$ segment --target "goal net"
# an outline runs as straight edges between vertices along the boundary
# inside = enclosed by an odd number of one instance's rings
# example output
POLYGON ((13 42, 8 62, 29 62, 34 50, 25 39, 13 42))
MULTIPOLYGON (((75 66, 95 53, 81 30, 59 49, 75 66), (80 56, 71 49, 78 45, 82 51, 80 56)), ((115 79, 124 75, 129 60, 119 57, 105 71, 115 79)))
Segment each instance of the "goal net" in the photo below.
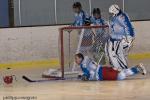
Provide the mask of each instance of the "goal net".
POLYGON ((80 71, 80 67, 75 64, 74 58, 75 54, 80 53, 84 54, 83 55, 88 57, 95 61, 97 64, 102 63, 100 64, 105 64, 104 47, 106 41, 107 41, 109 34, 108 26, 86 26, 74 27, 71 26, 67 27, 63 27, 59 29, 59 40, 58 44, 59 52, 58 50, 59 56, 60 66, 59 70, 52 69, 52 76, 59 76, 60 78, 73 77, 77 77, 78 72, 80 71))
POLYGON ((104 47, 106 41, 107 41, 109 34, 108 26, 82 26, 80 27, 66 27, 60 28, 59 41, 59 47, 60 57, 61 67, 62 77, 65 77, 65 74, 68 72, 70 72, 70 74, 76 72, 78 72, 79 68, 75 63, 74 60, 74 55, 78 53, 82 53, 85 56, 87 56, 92 59, 98 64, 101 63, 101 64, 105 64, 104 47))

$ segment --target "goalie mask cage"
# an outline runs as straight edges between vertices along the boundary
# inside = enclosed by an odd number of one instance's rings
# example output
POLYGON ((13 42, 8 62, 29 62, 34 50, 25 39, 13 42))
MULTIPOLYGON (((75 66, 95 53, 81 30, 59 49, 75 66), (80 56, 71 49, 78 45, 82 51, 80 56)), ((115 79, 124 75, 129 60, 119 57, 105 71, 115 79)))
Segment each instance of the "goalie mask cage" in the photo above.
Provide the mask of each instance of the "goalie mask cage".
POLYGON ((104 55, 104 45, 108 38, 109 34, 109 30, 107 25, 104 25, 100 26, 86 26, 72 27, 74 26, 63 27, 59 29, 59 43, 58 41, 59 49, 59 57, 61 69, 61 76, 62 74, 61 78, 65 78, 65 72, 71 72, 77 70, 75 66, 76 66, 75 62, 74 61, 74 55, 77 53, 81 53, 85 56, 87 56, 91 58, 98 63, 100 63, 101 60, 103 55, 104 55))

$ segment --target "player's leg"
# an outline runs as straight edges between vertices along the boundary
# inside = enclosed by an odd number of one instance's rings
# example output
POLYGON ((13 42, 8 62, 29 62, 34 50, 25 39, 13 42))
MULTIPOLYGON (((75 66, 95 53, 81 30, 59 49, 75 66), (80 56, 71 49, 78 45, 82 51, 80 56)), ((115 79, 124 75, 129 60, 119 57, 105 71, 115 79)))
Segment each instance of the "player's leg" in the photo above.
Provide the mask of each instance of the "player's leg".
POLYGON ((109 63, 111 64, 109 65, 113 65, 112 61, 115 61, 112 59, 115 59, 116 60, 114 56, 114 51, 112 50, 113 46, 112 40, 111 42, 110 39, 106 42, 105 47, 105 54, 109 63))
POLYGON ((111 59, 112 55, 111 54, 112 50, 109 48, 113 48, 111 46, 112 44, 109 38, 105 44, 105 49, 104 47, 105 51, 104 49, 106 59, 106 63, 110 63, 108 64, 113 65, 111 61, 112 57, 111 59), (111 56, 111 57, 110 58, 110 56, 111 56))
POLYGON ((141 62, 140 64, 134 67, 130 67, 132 68, 127 69, 126 74, 129 76, 140 73, 144 75, 146 75, 147 72, 145 68, 141 62))
POLYGON ((121 41, 117 41, 109 40, 106 45, 106 49, 105 49, 107 56, 109 60, 110 63, 111 61, 110 65, 111 64, 116 67, 113 67, 118 70, 122 69, 126 69, 127 67, 127 65, 123 54, 121 41))
POLYGON ((116 56, 121 68, 123 69, 127 69, 127 63, 124 53, 122 41, 118 41, 120 42, 116 42, 115 45, 116 48, 115 49, 116 56))
POLYGON ((144 75, 146 75, 147 72, 146 71, 145 66, 144 68, 143 64, 141 64, 137 65, 137 66, 126 69, 122 70, 118 75, 118 80, 123 80, 127 78, 128 76, 132 76, 140 73, 144 75))

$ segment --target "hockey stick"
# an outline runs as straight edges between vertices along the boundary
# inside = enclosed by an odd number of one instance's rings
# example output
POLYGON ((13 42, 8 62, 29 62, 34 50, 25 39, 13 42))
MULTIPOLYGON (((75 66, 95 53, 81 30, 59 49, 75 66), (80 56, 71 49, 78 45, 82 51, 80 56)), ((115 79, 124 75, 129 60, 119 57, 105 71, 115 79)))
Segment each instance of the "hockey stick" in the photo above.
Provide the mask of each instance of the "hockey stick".
POLYGON ((33 80, 29 78, 26 76, 22 76, 23 79, 27 81, 32 83, 35 82, 48 82, 58 80, 66 80, 63 78, 53 78, 44 80, 40 79, 42 80, 33 80))
POLYGON ((98 62, 99 65, 104 55, 104 53, 102 53, 100 58, 98 62))
POLYGON ((49 82, 54 81, 67 80, 78 80, 80 78, 76 77, 64 78, 58 77, 60 78, 50 78, 48 79, 49 78, 45 79, 37 80, 39 79, 35 80, 34 78, 34 80, 26 76, 22 76, 22 78, 26 81, 31 83, 40 82, 49 82))
MULTIPOLYGON (((95 48, 95 46, 99 48, 97 50, 98 52, 97 52, 97 55, 99 55, 99 58, 98 58, 99 60, 97 61, 98 64, 100 64, 105 54, 105 50, 104 49, 105 47, 101 46, 104 45, 105 43, 103 43, 102 41, 100 41, 100 37, 96 38, 93 44, 93 45, 95 45, 93 48, 95 48), (99 42, 97 43, 97 42, 99 42), (98 44, 98 45, 97 44, 98 44), (101 53, 102 52, 102 53, 101 53)), ((106 39, 105 37, 104 39, 106 39)), ((102 33, 103 34, 103 33, 102 33)))

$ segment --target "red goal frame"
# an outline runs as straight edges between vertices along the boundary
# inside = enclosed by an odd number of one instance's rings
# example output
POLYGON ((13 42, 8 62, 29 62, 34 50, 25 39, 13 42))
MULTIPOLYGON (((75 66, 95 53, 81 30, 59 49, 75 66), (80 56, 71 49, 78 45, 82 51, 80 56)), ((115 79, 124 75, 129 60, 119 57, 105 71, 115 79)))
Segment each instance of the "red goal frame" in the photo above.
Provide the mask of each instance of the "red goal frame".
POLYGON ((94 29, 103 28, 107 28, 110 26, 106 25, 103 25, 99 26, 76 26, 78 27, 72 26, 68 26, 59 28, 59 32, 60 42, 60 48, 61 52, 60 57, 61 55, 60 59, 61 57, 60 65, 62 74, 61 78, 64 78, 64 67, 65 69, 64 62, 64 39, 63 41, 64 32, 62 31, 67 30, 80 29, 89 29, 96 28, 94 29))

